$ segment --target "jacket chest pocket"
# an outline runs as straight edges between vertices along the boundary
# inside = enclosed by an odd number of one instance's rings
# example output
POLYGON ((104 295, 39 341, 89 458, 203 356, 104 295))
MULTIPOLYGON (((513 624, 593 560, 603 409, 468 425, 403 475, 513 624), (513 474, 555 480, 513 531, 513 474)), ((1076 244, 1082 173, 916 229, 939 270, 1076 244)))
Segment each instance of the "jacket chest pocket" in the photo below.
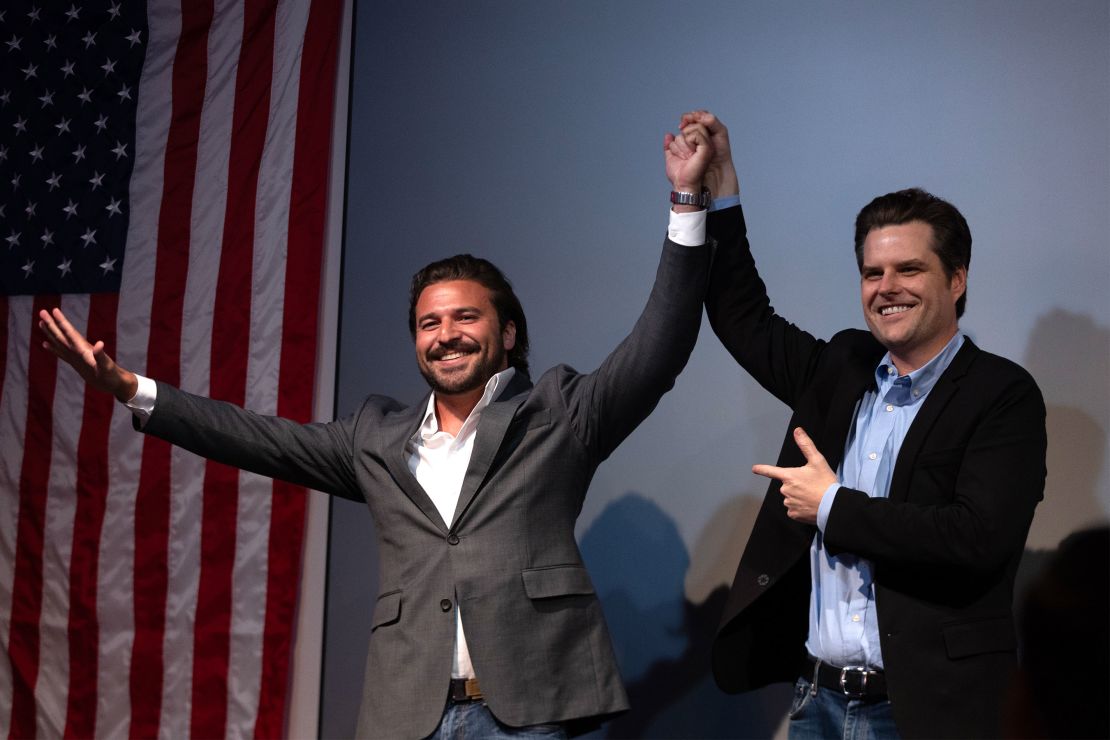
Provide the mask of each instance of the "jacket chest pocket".
POLYGON ((915 503, 929 504, 950 502, 954 497, 956 484, 966 452, 966 447, 958 447, 922 452, 914 463, 913 476, 907 499, 915 503))

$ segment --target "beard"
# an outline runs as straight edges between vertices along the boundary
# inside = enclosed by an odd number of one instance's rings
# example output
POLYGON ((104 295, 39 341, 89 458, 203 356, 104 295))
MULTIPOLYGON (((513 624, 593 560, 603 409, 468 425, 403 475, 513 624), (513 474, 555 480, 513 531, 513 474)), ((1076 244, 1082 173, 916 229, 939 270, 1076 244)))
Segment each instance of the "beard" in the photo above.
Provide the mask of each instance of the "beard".
POLYGON ((492 355, 481 355, 481 347, 476 344, 458 344, 437 347, 428 353, 427 357, 418 363, 419 371, 433 391, 439 395, 450 395, 466 393, 484 387, 491 377, 506 367, 507 354, 504 348, 499 345, 494 345, 492 355), (476 350, 477 361, 468 369, 450 373, 437 372, 431 363, 447 353, 457 351, 472 352, 476 350))

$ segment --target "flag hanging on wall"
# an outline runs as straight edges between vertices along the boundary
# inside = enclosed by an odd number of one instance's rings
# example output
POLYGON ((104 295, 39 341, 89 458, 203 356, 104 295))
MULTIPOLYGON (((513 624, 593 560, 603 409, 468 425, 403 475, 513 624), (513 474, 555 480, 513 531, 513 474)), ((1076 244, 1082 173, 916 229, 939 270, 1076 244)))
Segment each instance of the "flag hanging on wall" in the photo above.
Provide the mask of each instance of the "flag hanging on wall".
POLYGON ((304 421, 311 413, 341 0, 88 0, 70 3, 6 0, 0 10, 0 397, 0 733, 9 737, 272 737, 283 733, 306 492, 209 462, 134 432, 127 409, 92 391, 39 344, 37 311, 59 305, 77 328, 102 341, 122 366, 195 392, 304 421))

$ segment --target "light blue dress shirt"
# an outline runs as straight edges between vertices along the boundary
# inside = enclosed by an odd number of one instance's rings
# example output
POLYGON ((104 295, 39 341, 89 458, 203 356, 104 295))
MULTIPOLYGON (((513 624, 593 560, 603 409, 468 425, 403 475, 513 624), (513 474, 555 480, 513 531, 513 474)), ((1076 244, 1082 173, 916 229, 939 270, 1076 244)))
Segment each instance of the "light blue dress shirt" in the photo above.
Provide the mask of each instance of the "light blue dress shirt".
POLYGON ((925 365, 905 376, 898 376, 889 354, 885 355, 876 369, 876 386, 867 391, 860 400, 837 475, 838 480, 826 492, 820 504, 817 519, 818 531, 810 547, 812 582, 807 649, 812 656, 838 666, 883 667, 870 562, 848 553, 831 557, 823 547, 823 533, 838 490, 842 487, 863 491, 871 497, 887 497, 897 456, 906 434, 927 395, 963 344, 964 336, 958 331, 945 347, 925 365))

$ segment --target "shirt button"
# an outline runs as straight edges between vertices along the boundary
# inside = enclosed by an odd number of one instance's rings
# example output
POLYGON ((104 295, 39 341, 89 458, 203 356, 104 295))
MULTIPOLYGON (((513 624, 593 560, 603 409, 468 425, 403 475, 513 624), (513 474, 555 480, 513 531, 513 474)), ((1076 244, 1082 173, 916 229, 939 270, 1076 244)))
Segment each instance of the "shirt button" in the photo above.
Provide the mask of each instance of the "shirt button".
POLYGON ((766 574, 760 574, 757 578, 757 584, 762 587, 767 586, 770 582, 770 577, 766 574))
POLYGON ((892 412, 894 410, 894 406, 892 404, 888 404, 886 407, 886 411, 888 412, 892 412))
POLYGON ((452 533, 448 536, 447 540, 448 544, 452 545, 457 545, 460 541, 457 535, 452 533))
POLYGON ((877 459, 877 454, 873 452, 868 454, 868 459, 873 460, 877 459))
POLYGON ((447 599, 442 599, 440 602, 440 607, 443 612, 447 612, 451 610, 452 606, 451 600, 447 599))
POLYGON ((857 623, 859 622, 861 618, 859 614, 853 614, 851 618, 852 622, 856 622, 857 623))
POLYGON ((919 397, 921 392, 920 391, 920 390, 915 389, 911 392, 914 397, 919 397))

